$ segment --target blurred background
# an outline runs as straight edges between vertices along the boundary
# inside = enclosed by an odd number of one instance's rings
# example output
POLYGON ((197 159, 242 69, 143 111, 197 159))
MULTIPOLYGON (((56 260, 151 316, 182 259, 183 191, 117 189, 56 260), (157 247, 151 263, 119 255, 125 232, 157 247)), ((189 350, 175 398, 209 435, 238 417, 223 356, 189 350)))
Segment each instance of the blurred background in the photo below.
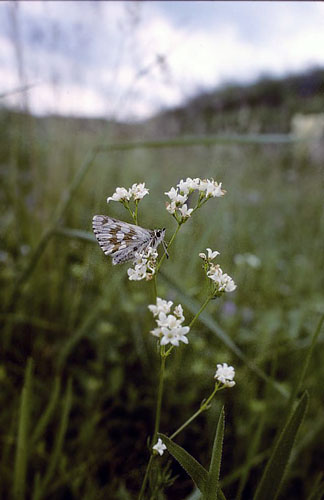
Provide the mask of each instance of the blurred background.
MULTIPOLYGON (((164 193, 186 176, 222 180, 227 196, 209 202, 182 229, 157 285, 159 296, 183 304, 188 324, 205 297, 204 280, 198 253, 209 247, 220 250, 219 265, 235 279, 237 291, 208 305, 207 316, 190 332, 190 342, 169 359, 161 427, 167 434, 179 427, 211 392, 217 363, 226 362, 236 367, 236 387, 221 393, 211 408, 176 439, 206 467, 209 463, 213 434, 221 405, 225 403, 226 429, 221 477, 227 498, 251 499, 282 419, 324 305, 323 279, 324 41, 324 5, 319 3, 179 2, 0 2, 0 201, 1 207, 0 278, 1 282, 0 439, 0 498, 133 499, 139 490, 147 459, 147 436, 152 434, 158 372, 156 342, 148 333, 155 326, 146 305, 152 302, 152 283, 128 282, 125 266, 112 267, 91 235, 91 216, 101 213, 128 220, 121 204, 105 204, 117 187, 144 181, 151 194, 140 203, 139 222, 144 228, 166 227, 169 240, 176 226, 166 210, 164 193)), ((283 488, 284 499, 311 499, 323 466, 323 335, 320 335, 303 387, 310 391, 310 406, 297 441, 283 488)), ((159 499, 197 499, 190 478, 172 460, 167 473, 178 477, 159 499)), ((165 455, 161 463, 167 468, 169 458, 165 455)))

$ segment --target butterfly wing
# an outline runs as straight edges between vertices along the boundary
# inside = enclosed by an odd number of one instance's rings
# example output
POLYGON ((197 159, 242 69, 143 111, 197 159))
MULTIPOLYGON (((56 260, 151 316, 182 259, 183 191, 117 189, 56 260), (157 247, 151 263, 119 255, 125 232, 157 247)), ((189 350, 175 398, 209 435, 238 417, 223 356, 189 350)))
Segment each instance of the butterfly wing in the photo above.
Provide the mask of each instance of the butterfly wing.
POLYGON ((130 224, 120 221, 114 218, 102 215, 95 215, 93 218, 92 225, 95 236, 104 253, 112 257, 112 263, 115 264, 123 263, 135 259, 135 252, 140 252, 147 246, 148 246, 152 238, 152 231, 130 224))

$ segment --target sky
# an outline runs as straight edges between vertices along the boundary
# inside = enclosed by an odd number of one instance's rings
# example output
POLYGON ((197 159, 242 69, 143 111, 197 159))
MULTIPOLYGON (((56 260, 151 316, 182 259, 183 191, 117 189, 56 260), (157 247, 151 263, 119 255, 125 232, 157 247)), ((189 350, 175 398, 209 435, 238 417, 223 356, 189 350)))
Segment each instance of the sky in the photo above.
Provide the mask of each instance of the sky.
POLYGON ((264 75, 280 76, 324 65, 324 2, 199 2, 195 1, 93 2, 28 1, 30 2, 0 2, 0 105, 26 109, 38 115, 53 114, 110 118, 132 121, 147 118, 164 109, 179 105, 202 92, 212 90, 229 82, 248 83, 264 75))

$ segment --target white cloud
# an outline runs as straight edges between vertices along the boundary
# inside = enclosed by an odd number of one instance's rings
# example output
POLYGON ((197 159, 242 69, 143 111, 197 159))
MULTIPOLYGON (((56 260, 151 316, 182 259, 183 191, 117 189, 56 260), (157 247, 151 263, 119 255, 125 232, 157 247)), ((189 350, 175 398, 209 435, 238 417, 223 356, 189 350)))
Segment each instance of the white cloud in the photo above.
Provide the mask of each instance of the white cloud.
MULTIPOLYGON (((210 89, 228 80, 248 81, 265 72, 279 75, 289 71, 301 70, 315 64, 324 64, 324 5, 317 3, 258 3, 206 2, 201 9, 196 2, 167 3, 103 2, 20 2, 17 7, 7 2, 0 5, 0 14, 15 8, 17 26, 20 31, 26 83, 38 84, 28 92, 30 108, 37 113, 51 112, 83 115, 102 116, 114 113, 119 117, 144 117, 166 106, 177 105, 201 88, 210 89), (182 14, 187 23, 179 23, 182 14)), ((0 93, 18 86, 16 53, 11 34, 10 16, 2 16, 0 23, 0 62, 1 70, 0 93)), ((6 100, 11 104, 19 102, 19 94, 6 100)))

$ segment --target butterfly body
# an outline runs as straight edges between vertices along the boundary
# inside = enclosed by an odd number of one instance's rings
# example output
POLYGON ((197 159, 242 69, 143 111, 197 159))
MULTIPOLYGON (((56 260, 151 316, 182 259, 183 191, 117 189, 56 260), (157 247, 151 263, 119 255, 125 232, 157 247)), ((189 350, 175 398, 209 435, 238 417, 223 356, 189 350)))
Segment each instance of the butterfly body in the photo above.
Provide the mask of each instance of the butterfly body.
POLYGON ((147 247, 157 248, 160 243, 164 244, 165 229, 160 229, 150 230, 142 228, 139 226, 127 223, 114 218, 103 215, 94 215, 92 225, 95 236, 104 253, 112 257, 112 263, 116 265, 136 259, 136 254, 143 252, 147 247))

